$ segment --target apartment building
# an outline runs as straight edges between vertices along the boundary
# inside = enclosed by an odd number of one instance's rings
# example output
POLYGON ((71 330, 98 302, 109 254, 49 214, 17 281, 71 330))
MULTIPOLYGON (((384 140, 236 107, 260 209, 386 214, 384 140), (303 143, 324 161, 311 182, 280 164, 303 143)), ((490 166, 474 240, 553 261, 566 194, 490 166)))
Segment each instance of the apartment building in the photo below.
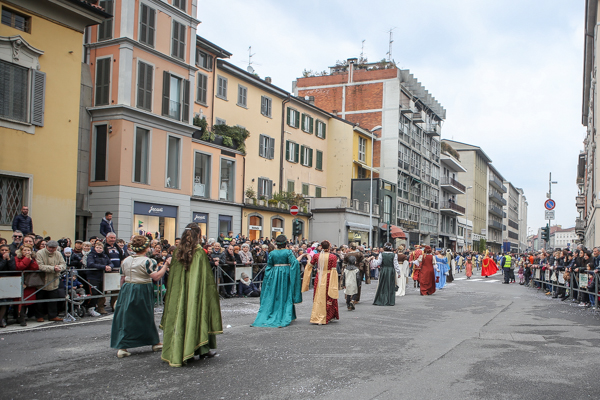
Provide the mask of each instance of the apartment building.
POLYGON ((359 63, 357 59, 348 59, 347 62, 331 67, 328 75, 298 78, 292 86, 296 96, 312 98, 317 106, 335 115, 356 123, 374 133, 378 138, 374 146, 374 166, 379 170, 378 177, 390 182, 397 182, 396 218, 395 224, 406 233, 410 245, 422 243, 438 246, 437 232, 440 220, 440 124, 446 117, 446 111, 439 103, 408 70, 401 70, 391 63, 384 65, 359 63))
POLYGON ((110 11, 83 1, 61 2, 41 0, 37 1, 0 1, 1 16, 0 33, 0 129, 4 150, 0 159, 0 236, 11 237, 13 217, 21 213, 22 206, 28 206, 35 233, 45 236, 60 237, 74 237, 75 223, 78 141, 78 123, 80 115, 80 89, 82 73, 82 44, 86 28, 102 22, 111 17, 110 11))
MULTIPOLYGON (((449 144, 442 142, 440 161, 442 170, 440 183, 441 191, 440 213, 439 242, 438 246, 440 247, 457 251, 459 237, 462 237, 464 247, 464 238, 465 234, 459 235, 459 229, 458 218, 465 216, 465 207, 457 204, 457 195, 465 195, 467 188, 458 179, 458 174, 467 172, 460 162, 460 154, 452 148, 449 144)), ((463 228, 466 229, 466 221, 463 228)))
POLYGON ((505 227, 503 238, 503 251, 509 251, 518 252, 520 247, 520 220, 519 216, 520 202, 520 193, 518 188, 514 187, 514 185, 508 181, 504 181, 504 186, 508 188, 506 193, 504 194, 504 198, 507 202, 505 215, 503 219, 503 227, 505 227))
POLYGON ((564 249, 568 248, 573 249, 577 246, 578 236, 575 231, 575 227, 571 227, 564 229, 558 229, 551 233, 550 238, 550 248, 555 249, 564 249))
POLYGON ((504 196, 508 191, 504 183, 505 179, 491 163, 488 164, 488 195, 489 201, 488 220, 487 245, 490 250, 495 253, 503 251, 503 241, 505 228, 504 219, 507 215, 504 210, 508 203, 504 196))
POLYGON ((522 188, 516 188, 519 193, 519 233, 520 250, 522 251, 527 249, 530 247, 527 239, 528 235, 528 224, 527 220, 528 214, 528 203, 526 197, 522 188))

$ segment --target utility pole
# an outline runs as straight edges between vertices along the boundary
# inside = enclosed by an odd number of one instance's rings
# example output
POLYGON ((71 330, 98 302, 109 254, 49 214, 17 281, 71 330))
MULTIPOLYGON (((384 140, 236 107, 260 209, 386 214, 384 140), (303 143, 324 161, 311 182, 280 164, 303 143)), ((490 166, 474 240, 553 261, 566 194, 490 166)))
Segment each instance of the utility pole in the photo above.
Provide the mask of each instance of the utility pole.
MULTIPOLYGON (((551 176, 551 171, 549 174, 549 186, 548 199, 552 199, 551 191, 552 187, 552 184, 556 184, 559 182, 555 181, 552 181, 551 176)), ((551 221, 552 220, 548 219, 548 238, 547 245, 548 249, 550 245, 550 231, 551 221)))

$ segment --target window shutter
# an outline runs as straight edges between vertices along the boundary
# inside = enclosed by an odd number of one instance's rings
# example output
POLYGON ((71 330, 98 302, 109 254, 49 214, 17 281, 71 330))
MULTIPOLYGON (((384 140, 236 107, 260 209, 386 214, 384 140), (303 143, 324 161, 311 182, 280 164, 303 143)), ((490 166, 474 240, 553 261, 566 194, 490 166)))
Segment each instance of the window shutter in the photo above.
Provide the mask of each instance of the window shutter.
POLYGON ((257 194, 259 198, 263 195, 263 180, 262 178, 258 178, 258 194, 257 194))
POLYGON ((169 113, 170 91, 170 73, 166 71, 163 71, 163 98, 162 111, 162 115, 168 115, 169 113))
MULTIPOLYGON (((286 159, 287 161, 291 161, 290 156, 290 142, 288 141, 286 141, 286 159)), ((288 115, 289 117, 289 113, 288 111, 288 115)))
POLYGON ((259 138, 259 157, 265 157, 264 146, 264 135, 260 135, 259 138))
POLYGON ((322 152, 317 150, 316 155, 316 169, 320 170, 324 169, 322 167, 322 162, 323 154, 322 152))
POLYGON ((313 149, 309 149, 309 161, 308 166, 311 167, 312 167, 313 163, 313 149))
POLYGON ((313 118, 310 118, 309 121, 309 131, 312 135, 313 131, 313 122, 314 122, 313 118))
POLYGON ((178 38, 179 34, 178 23, 175 21, 173 21, 172 36, 172 45, 171 56, 176 57, 179 55, 177 53, 178 49, 178 38))
POLYGON ((305 148, 304 146, 300 146, 300 162, 303 166, 305 162, 304 163, 305 155, 304 148, 305 148))
POLYGON ((153 75, 153 67, 149 65, 146 65, 146 77, 145 81, 146 85, 146 90, 145 107, 150 110, 152 109, 152 97, 153 75))
POLYGON ((186 40, 186 29, 185 25, 181 24, 179 26, 180 30, 179 41, 179 56, 180 58, 185 60, 186 58, 185 46, 186 40))
POLYGON ((182 102, 183 106, 182 119, 181 117, 182 122, 189 122, 190 106, 189 108, 190 86, 190 81, 188 80, 183 80, 184 85, 183 96, 183 100, 182 102))
POLYGON ((138 61, 138 79, 137 102, 137 107, 144 107, 145 90, 146 84, 145 86, 146 70, 146 64, 138 61))
POLYGON ((301 129, 303 130, 307 129, 305 127, 305 114, 302 114, 301 119, 302 120, 301 123, 301 129))
POLYGON ((147 43, 147 33, 148 17, 149 9, 147 5, 143 4, 141 4, 140 14, 140 22, 139 41, 145 43, 147 43))
POLYGON ((150 46, 154 46, 154 41, 155 21, 155 15, 156 11, 154 9, 150 8, 149 7, 148 22, 147 38, 147 42, 150 46))
POLYGON ((296 143, 294 146, 294 149, 295 155, 294 162, 296 162, 297 163, 299 159, 299 147, 296 143))
POLYGON ((38 126, 43 126, 44 124, 45 91, 45 87, 46 73, 34 70, 33 71, 32 92, 31 96, 32 100, 31 105, 31 124, 38 126))
POLYGON ((326 127, 327 127, 325 123, 322 122, 321 124, 322 130, 322 138, 325 139, 326 137, 326 127))
POLYGON ((287 124, 291 126, 292 126, 291 123, 291 119, 290 121, 291 115, 291 111, 292 111, 288 106, 287 111, 287 124))
POLYGON ((275 139, 273 138, 269 138, 269 157, 270 159, 274 159, 274 153, 275 139))
POLYGON ((295 128, 299 128, 300 126, 300 113, 297 111, 295 111, 295 113, 296 117, 294 123, 295 121, 295 128))
POLYGON ((267 186, 268 184, 267 190, 268 194, 268 198, 271 199, 272 197, 273 182, 271 180, 267 180, 267 186))

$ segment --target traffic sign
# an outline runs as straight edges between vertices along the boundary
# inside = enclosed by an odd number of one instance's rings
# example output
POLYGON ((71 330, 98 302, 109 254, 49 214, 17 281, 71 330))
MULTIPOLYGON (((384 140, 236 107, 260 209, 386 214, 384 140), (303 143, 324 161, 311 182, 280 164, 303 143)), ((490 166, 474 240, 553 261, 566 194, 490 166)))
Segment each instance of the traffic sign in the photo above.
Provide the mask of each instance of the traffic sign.
POLYGON ((549 199, 545 201, 544 205, 547 211, 548 210, 554 210, 554 209, 556 205, 555 201, 551 199, 549 199))
POLYGON ((290 207, 290 214, 294 216, 298 214, 299 210, 298 206, 294 205, 290 207))
POLYGON ((545 213, 545 220, 554 220, 555 218, 555 210, 546 210, 545 213))

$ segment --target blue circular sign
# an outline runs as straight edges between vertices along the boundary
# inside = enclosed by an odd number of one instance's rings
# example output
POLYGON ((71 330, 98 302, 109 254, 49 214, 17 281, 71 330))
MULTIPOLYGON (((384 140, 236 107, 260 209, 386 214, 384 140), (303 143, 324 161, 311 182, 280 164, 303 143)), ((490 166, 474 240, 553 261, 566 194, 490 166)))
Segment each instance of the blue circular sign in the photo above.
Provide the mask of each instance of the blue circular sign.
POLYGON ((544 205, 547 210, 553 210, 555 208, 556 204, 554 200, 550 199, 549 199, 545 201, 544 205))

